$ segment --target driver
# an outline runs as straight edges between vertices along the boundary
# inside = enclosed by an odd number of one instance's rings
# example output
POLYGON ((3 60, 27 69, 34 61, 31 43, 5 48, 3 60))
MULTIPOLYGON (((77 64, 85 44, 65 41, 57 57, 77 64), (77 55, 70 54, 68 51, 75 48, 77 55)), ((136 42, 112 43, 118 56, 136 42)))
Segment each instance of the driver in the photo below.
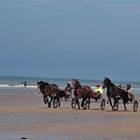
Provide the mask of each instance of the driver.
POLYGON ((65 88, 66 94, 69 96, 71 96, 72 88, 70 82, 68 82, 66 87, 65 88))
POLYGON ((103 93, 103 89, 100 85, 96 85, 95 90, 94 88, 94 92, 96 92, 98 97, 100 97, 103 93))

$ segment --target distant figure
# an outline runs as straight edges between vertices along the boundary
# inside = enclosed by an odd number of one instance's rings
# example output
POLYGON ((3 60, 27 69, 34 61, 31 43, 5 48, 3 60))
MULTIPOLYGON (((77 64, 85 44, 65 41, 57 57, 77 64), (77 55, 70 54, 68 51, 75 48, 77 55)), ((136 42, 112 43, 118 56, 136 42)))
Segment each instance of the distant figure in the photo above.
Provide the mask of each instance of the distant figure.
POLYGON ((26 88, 27 84, 27 82, 25 81, 21 81, 21 87, 24 88, 22 87, 26 88))
POLYGON ((27 83, 27 81, 24 81, 24 86, 26 89, 27 83))

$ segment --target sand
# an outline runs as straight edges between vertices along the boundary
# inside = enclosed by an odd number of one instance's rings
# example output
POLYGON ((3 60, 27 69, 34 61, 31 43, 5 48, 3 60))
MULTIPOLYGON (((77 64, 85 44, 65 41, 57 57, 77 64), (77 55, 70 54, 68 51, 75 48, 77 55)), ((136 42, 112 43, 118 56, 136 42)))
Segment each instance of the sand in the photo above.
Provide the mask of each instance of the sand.
MULTIPOLYGON (((61 107, 56 109, 54 108, 49 108, 44 104, 42 99, 42 95, 37 92, 37 89, 33 89, 27 88, 28 89, 16 88, 0 88, 0 140, 18 140, 22 139, 35 140, 140 140, 140 111, 134 112, 132 108, 132 104, 127 105, 129 111, 124 111, 123 107, 121 104, 118 111, 111 111, 110 106, 107 106, 105 111, 100 110, 100 102, 96 103, 92 102, 90 110, 84 110, 72 109, 69 101, 62 101, 61 107)), ((140 94, 136 95, 139 103, 140 99, 140 94)))

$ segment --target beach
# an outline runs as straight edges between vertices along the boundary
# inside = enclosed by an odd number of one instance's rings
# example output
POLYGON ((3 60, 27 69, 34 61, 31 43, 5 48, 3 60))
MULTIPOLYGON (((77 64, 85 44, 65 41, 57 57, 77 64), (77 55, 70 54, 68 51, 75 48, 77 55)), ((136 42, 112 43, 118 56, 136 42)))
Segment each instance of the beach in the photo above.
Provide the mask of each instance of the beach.
MULTIPOLYGON (((36 88, 13 88, 0 88, 0 140, 18 140, 22 139, 35 140, 75 140, 73 139, 80 140, 139 140, 140 136, 140 111, 134 112, 132 108, 132 104, 127 104, 128 111, 124 111, 122 104, 119 105, 119 111, 112 111, 109 105, 103 112, 100 108, 100 102, 98 103, 91 102, 91 108, 88 110, 84 110, 72 109, 70 101, 61 101, 61 108, 52 108, 54 107, 49 108, 43 103, 42 96, 36 88)), ((136 98, 140 103, 140 94, 136 94, 136 98)), ((106 98, 106 95, 103 96, 106 98)))

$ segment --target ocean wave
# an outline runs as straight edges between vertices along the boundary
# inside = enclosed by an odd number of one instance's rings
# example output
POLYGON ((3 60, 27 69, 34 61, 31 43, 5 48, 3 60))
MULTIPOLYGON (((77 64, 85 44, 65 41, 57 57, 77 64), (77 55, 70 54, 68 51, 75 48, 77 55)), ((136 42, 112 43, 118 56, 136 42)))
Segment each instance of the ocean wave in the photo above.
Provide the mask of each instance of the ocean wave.
MULTIPOLYGON (((12 85, 4 84, 0 84, 0 88, 25 88, 23 85, 12 85)), ((38 87, 34 85, 27 85, 26 88, 36 88, 38 87)))
MULTIPOLYGON (((12 85, 8 84, 0 84, 0 88, 25 88, 23 85, 19 84, 12 85)), ((135 93, 140 93, 140 87, 134 87, 133 89, 132 87, 132 92, 135 93)), ((35 89, 37 88, 37 85, 27 85, 26 88, 30 88, 35 89)), ((59 86, 60 89, 65 89, 65 86, 59 86)), ((91 86, 92 89, 95 89, 95 86, 91 86)))
POLYGON ((10 85, 7 85, 1 84, 0 87, 10 87, 10 85))

